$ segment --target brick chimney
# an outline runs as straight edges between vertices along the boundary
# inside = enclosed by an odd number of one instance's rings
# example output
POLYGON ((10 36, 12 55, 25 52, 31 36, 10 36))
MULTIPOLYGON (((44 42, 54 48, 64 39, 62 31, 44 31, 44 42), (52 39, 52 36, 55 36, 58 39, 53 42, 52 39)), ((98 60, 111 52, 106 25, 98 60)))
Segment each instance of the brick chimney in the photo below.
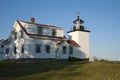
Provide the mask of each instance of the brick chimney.
POLYGON ((34 24, 35 22, 35 18, 32 17, 30 20, 30 23, 34 24))

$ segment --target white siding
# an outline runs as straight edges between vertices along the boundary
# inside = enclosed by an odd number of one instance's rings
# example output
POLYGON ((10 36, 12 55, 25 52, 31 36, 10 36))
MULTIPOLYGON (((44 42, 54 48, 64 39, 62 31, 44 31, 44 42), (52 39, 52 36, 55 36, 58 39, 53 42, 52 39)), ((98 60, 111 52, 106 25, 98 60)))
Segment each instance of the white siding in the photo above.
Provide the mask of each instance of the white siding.
POLYGON ((32 56, 34 58, 55 58, 56 44, 56 42, 49 40, 43 40, 37 39, 33 39, 29 41, 26 42, 30 43, 28 45, 28 54, 32 56), (40 53, 36 53, 35 50, 35 44, 40 44, 41 46, 41 52, 40 53), (49 45, 50 47, 50 53, 46 53, 46 47, 44 46, 49 45))
POLYGON ((78 53, 79 51, 80 55, 78 54, 80 58, 81 57, 81 58, 88 58, 89 57, 89 32, 84 32, 84 31, 74 31, 74 32, 71 32, 69 34, 70 35, 72 40, 76 41, 80 45, 80 48, 78 49, 77 48, 75 50, 76 53, 78 53), (81 56, 80 56, 81 55, 81 56))
POLYGON ((68 42, 65 42, 58 46, 58 48, 59 48, 57 53, 58 55, 58 59, 68 59, 69 55, 69 44, 66 43, 68 42), (67 49, 66 53, 63 53, 63 46, 66 46, 66 51, 67 49))
POLYGON ((63 37, 64 37, 64 30, 58 30, 60 29, 56 30, 56 34, 57 32, 56 36, 63 37))

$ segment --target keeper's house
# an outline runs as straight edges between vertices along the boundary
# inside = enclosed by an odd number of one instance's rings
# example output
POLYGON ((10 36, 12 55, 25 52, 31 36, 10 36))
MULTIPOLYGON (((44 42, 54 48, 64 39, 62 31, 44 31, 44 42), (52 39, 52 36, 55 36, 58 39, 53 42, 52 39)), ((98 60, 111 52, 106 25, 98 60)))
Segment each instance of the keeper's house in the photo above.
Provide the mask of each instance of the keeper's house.
POLYGON ((89 58, 89 32, 91 31, 86 30, 83 25, 84 21, 80 19, 80 18, 79 14, 77 18, 75 21, 72 22, 74 23, 73 30, 69 31, 68 32, 68 40, 64 35, 64 29, 59 27, 43 24, 39 24, 35 22, 35 18, 31 18, 30 22, 23 21, 17 20, 15 22, 12 31, 11 29, 11 33, 9 37, 9 38, 3 41, 2 39, 0 42, 0 55, 1 60, 8 59, 13 59, 30 58, 48 59, 68 59, 70 55, 71 57, 84 58, 89 58))

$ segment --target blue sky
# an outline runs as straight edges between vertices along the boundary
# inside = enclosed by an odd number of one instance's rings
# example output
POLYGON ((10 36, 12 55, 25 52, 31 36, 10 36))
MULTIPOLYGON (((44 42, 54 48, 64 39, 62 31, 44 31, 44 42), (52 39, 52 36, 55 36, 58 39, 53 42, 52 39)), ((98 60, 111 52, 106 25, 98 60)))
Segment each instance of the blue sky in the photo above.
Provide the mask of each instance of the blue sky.
POLYGON ((67 31, 69 31, 73 26, 73 25, 72 21, 76 19, 77 15, 77 12, 80 12, 80 16, 85 22, 85 27, 89 30, 91 30, 90 37, 90 51, 91 55, 98 57, 114 60, 120 60, 120 0, 0 0, 0 39, 7 39, 13 26, 15 20, 18 20, 29 21, 31 17, 34 17, 35 18, 37 23, 48 24, 53 25, 64 28, 65 30, 65 35, 67 35, 67 31))

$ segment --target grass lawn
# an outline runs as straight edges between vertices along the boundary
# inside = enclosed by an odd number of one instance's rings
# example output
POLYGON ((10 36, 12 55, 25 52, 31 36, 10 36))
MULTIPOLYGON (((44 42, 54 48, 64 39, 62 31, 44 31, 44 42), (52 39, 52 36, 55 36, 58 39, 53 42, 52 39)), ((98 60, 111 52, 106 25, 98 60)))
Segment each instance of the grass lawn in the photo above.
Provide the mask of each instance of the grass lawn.
POLYGON ((52 61, 50 62, 41 62, 27 63, 23 62, 19 63, 11 62, 0 62, 0 80, 120 80, 120 64, 111 63, 99 62, 88 63, 74 62, 58 62, 52 61))

